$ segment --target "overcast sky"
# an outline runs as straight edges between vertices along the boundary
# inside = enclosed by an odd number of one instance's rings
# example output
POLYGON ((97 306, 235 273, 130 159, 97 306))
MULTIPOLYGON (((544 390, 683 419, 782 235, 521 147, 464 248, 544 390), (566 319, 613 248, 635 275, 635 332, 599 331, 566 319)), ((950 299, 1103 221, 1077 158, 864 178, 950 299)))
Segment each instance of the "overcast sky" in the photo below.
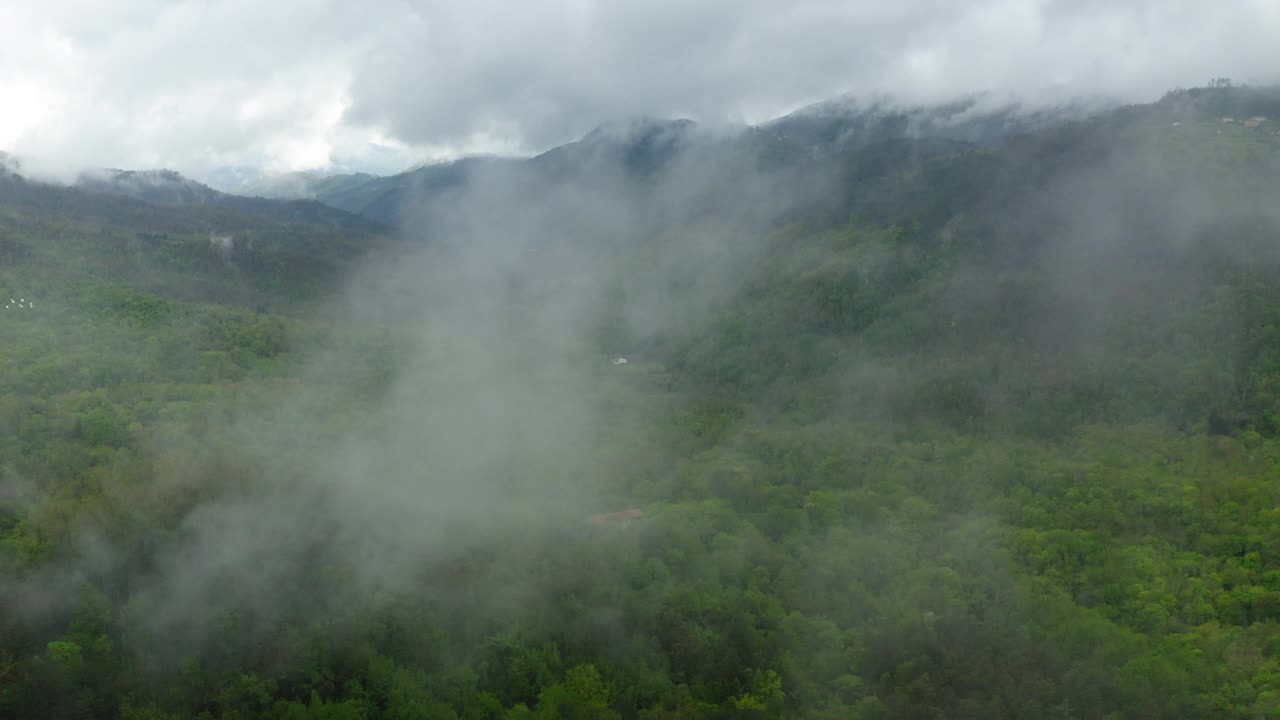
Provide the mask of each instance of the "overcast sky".
POLYGON ((392 172, 422 160, 473 152, 525 153, 574 139, 604 120, 639 113, 714 121, 759 121, 841 93, 893 95, 914 103, 985 90, 1035 100, 1103 95, 1146 101, 1173 87, 1199 85, 1218 75, 1253 83, 1276 82, 1280 73, 1280 0, 539 0, 4 0, 0 2, 0 147, 24 157, 29 167, 67 170, 82 167, 172 167, 201 179, 217 168, 248 167, 279 171, 334 167, 392 172))

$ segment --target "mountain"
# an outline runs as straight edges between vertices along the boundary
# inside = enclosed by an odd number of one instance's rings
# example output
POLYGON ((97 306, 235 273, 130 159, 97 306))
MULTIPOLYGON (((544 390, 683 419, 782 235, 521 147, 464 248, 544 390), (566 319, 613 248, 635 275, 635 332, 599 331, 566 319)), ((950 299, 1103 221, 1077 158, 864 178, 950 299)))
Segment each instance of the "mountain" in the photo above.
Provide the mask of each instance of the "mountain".
POLYGON ((382 230, 381 224, 312 200, 255 198, 222 193, 171 170, 126 171, 122 170, 99 170, 82 173, 74 183, 75 187, 88 193, 128 197, 156 205, 217 207, 285 222, 321 223, 358 232, 374 233, 382 230))
POLYGON ((1047 107, 1025 107, 1016 103, 998 103, 980 95, 938 105, 906 106, 885 99, 864 101, 851 95, 810 105, 781 118, 763 124, 759 127, 783 140, 817 148, 864 145, 896 138, 934 138, 955 141, 978 147, 996 147, 1017 135, 1047 129, 1100 114, 1112 108, 1100 101, 1090 102, 1082 101, 1047 107))
POLYGON ((29 180, 15 173, 0 176, 0 207, 7 213, 0 222, 0 245, 11 262, 0 268, 9 288, 37 283, 45 271, 54 273, 60 285, 75 276, 108 280, 179 299, 279 306, 319 297, 322 288, 332 289, 362 255, 385 244, 385 226, 312 201, 280 201, 225 195, 170 171, 142 172, 111 172, 83 176, 74 187, 29 180))
POLYGON ((328 193, 340 192, 343 188, 356 186, 378 178, 374 175, 365 173, 326 175, 311 172, 295 172, 283 174, 262 176, 239 186, 235 194, 276 199, 314 199, 318 188, 323 188, 328 193))
POLYGON ((188 179, 173 171, 165 170, 136 171, 116 170, 101 170, 82 173, 75 182, 76 186, 87 191, 128 196, 152 203, 168 205, 216 204, 222 194, 198 182, 188 179))
MULTIPOLYGON (((532 171, 554 180, 597 172, 602 168, 617 168, 628 177, 639 178, 653 177, 683 153, 710 139, 695 122, 687 119, 665 120, 650 118, 636 118, 598 126, 578 141, 553 148, 526 161, 532 171)), ((741 128, 731 128, 726 131, 732 135, 741 132, 741 128)))
MULTIPOLYGON (((402 224, 401 210, 409 206, 430 207, 438 197, 471 183, 517 183, 526 186, 570 181, 588 183, 590 174, 611 173, 636 180, 653 177, 668 165, 682 159, 714 165, 722 158, 738 158, 751 153, 761 162, 806 163, 889 143, 912 147, 912 152, 945 152, 970 147, 992 147, 1020 133, 1036 131, 1086 117, 1103 109, 1099 104, 1076 103, 1056 108, 1025 109, 1016 105, 988 106, 978 97, 941 106, 905 108, 885 101, 863 103, 849 97, 808 106, 787 116, 753 127, 728 125, 704 128, 692 121, 636 118, 600 125, 579 140, 526 159, 477 157, 419 168, 385 178, 362 174, 321 177, 299 173, 265 180, 246 191, 272 197, 307 197, 390 225, 402 224)), ((610 183, 619 177, 596 179, 610 183)))
POLYGON ((904 111, 835 103, 752 128, 648 120, 613 124, 535 158, 457 161, 387 178, 335 179, 345 197, 402 225, 390 238, 367 220, 311 221, 266 198, 240 204, 163 177, 161 201, 0 176, 0 294, 0 415, 0 718, 532 718, 1271 718, 1280 703, 1280 217, 1273 198, 1280 181, 1279 89, 1214 87, 1172 92, 1160 101, 1084 113, 986 114, 974 105, 904 111))

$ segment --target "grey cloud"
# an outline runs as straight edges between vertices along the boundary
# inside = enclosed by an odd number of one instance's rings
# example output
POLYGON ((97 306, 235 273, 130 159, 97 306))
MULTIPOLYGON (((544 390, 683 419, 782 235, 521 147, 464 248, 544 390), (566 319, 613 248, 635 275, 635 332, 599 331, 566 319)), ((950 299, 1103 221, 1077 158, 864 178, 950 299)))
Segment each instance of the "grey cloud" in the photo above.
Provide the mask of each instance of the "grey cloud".
POLYGON ((370 0, 363 3, 224 0, 173 3, 135 0, 106 4, 56 0, 0 8, 0 85, 12 88, 17 108, 0 121, 0 146, 33 159, 29 167, 167 166, 204 178, 222 166, 297 170, 342 164, 353 169, 395 166, 378 147, 390 144, 402 163, 479 151, 530 152, 573 139, 605 120, 637 114, 690 117, 703 121, 759 121, 841 93, 892 96, 908 102, 929 102, 984 91, 1031 101, 1103 95, 1140 101, 1221 75, 1253 83, 1275 82, 1280 71, 1273 40, 1280 32, 1280 6, 1268 0, 1241 0, 1220 4, 1184 1, 944 0, 837 0, 676 2, 672 0, 551 0, 542 3, 448 2, 441 0, 370 0))
POLYGON ((639 113, 688 116, 704 120, 759 120, 839 93, 888 94, 912 101, 938 101, 973 92, 989 91, 1026 97, 1103 94, 1145 100, 1177 85, 1192 85, 1223 74, 1257 82, 1275 79, 1269 37, 1280 28, 1280 15, 1269 3, 1235 3, 1225 7, 1194 3, 1133 2, 1077 3, 1001 0, 967 3, 920 0, 896 3, 813 0, 792 3, 715 1, 699 3, 645 2, 586 3, 563 0, 514 10, 491 4, 418 3, 415 20, 392 42, 360 60, 355 71, 350 122, 383 124, 397 136, 416 142, 468 144, 486 133, 514 134, 528 147, 539 148, 573 138, 606 117, 639 113))

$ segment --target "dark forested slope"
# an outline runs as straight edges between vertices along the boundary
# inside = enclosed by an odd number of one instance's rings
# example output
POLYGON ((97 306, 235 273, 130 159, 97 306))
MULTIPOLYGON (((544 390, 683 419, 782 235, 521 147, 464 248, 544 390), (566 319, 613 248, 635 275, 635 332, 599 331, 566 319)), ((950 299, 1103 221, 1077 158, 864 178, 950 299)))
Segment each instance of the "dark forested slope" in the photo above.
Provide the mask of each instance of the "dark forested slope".
POLYGON ((90 278, 132 286, 181 299, 238 303, 297 302, 333 293, 354 264, 372 249, 386 244, 386 227, 315 203, 240 198, 210 191, 212 198, 201 202, 153 201, 99 188, 66 187, 27 180, 18 174, 0 176, 0 251, 6 260, 0 271, 10 292, 34 285, 31 292, 43 291, 47 276, 57 276, 60 290, 79 285, 90 278))

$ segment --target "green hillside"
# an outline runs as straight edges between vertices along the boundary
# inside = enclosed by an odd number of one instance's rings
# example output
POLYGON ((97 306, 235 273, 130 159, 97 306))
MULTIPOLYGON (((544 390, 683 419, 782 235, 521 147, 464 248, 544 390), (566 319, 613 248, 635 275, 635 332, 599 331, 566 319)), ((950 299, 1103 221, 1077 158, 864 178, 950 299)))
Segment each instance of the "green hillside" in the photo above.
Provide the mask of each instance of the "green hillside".
POLYGON ((12 295, 26 306, 0 311, 0 718, 213 718, 1261 718, 1280 714, 1280 211, 1280 115, 1274 90, 1214 88, 1173 93, 1157 103, 994 132, 902 134, 892 118, 837 129, 807 118, 793 133, 768 125, 725 140, 684 126, 645 129, 638 143, 597 136, 476 184, 443 179, 396 209, 427 221, 396 243, 352 225, 280 220, 234 207, 164 205, 0 178, 0 306, 12 295))
POLYGON ((386 245, 385 227, 316 203, 258 200, 219 195, 216 202, 193 204, 158 204, 115 194, 30 182, 18 176, 0 176, 0 244, 5 260, 0 269, 3 284, 13 293, 29 287, 32 293, 66 293, 90 279, 129 286, 179 299, 244 305, 296 303, 324 298, 335 290, 357 260, 370 251, 386 245))

